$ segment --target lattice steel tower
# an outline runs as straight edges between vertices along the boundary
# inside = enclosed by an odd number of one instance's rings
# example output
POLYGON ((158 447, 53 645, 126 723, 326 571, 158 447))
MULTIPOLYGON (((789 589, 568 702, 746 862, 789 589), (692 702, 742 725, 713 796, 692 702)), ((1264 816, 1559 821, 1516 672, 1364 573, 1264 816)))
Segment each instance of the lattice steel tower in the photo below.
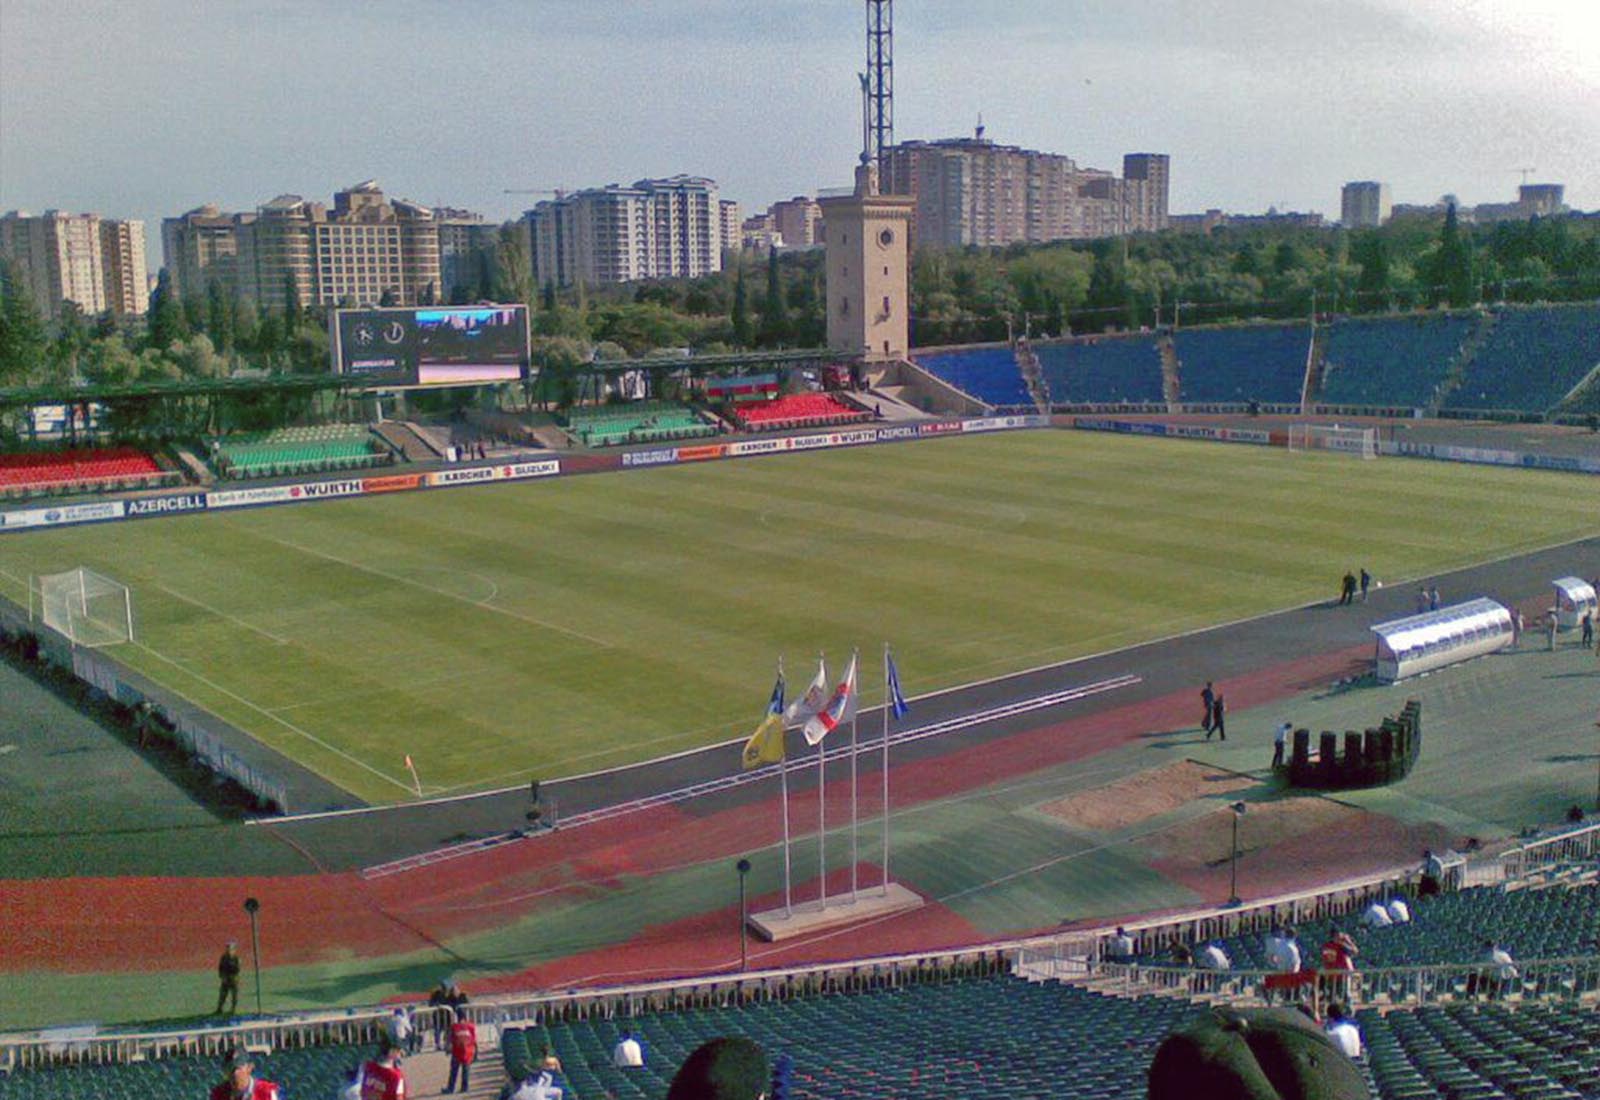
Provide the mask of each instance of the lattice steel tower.
POLYGON ((867 124, 871 155, 878 161, 879 175, 883 191, 891 193, 898 191, 897 181, 891 179, 888 161, 888 151, 894 143, 893 128, 893 33, 892 0, 866 0, 867 29, 867 124))

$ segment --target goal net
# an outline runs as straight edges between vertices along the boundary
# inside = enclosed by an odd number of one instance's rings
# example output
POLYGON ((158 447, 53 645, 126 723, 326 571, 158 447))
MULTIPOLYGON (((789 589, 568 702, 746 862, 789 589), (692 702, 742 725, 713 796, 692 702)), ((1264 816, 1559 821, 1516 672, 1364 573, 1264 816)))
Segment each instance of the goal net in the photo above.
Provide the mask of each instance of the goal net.
POLYGON ((36 576, 30 587, 30 618, 36 617, 78 646, 101 647, 130 641, 134 638, 130 591, 126 586, 87 569, 79 568, 65 573, 36 576))
POLYGON ((1335 425, 1303 424, 1290 424, 1288 438, 1288 450, 1294 451, 1325 450, 1357 455, 1364 459, 1375 459, 1377 455, 1377 430, 1370 427, 1343 427, 1335 425))

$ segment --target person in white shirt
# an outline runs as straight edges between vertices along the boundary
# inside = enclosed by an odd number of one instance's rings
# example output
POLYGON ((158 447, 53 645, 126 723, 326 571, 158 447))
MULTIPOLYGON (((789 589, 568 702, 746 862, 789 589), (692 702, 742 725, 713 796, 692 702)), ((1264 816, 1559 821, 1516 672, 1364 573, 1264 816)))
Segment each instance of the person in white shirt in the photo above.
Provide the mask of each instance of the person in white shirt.
POLYGON ((409 1053, 414 1052, 413 1044, 414 1026, 405 1007, 396 1007, 391 1016, 386 1022, 386 1029, 391 1040, 396 1046, 409 1053))
POLYGON ((640 1043, 635 1039, 630 1031, 625 1030, 615 1047, 613 1053, 613 1066, 619 1068, 639 1068, 644 1066, 643 1052, 640 1043))
POLYGON ((1389 927, 1393 922, 1388 909, 1381 900, 1374 900, 1365 911, 1360 921, 1365 927, 1372 928, 1389 927))
POLYGON ((1390 899, 1387 906, 1392 923, 1397 924, 1410 923, 1411 915, 1408 905, 1403 898, 1397 896, 1390 899))
POLYGON ((1492 999, 1503 995, 1509 983, 1518 977, 1518 971, 1510 954, 1493 940, 1485 940, 1484 961, 1490 965, 1484 976, 1488 996, 1492 999))
POLYGON ((546 1070, 537 1074, 526 1077, 511 1095, 509 1100, 561 1100, 564 1091, 554 1084, 553 1075, 546 1070))
POLYGON ((1124 927, 1118 926, 1116 934, 1107 940, 1105 955, 1108 961, 1115 962, 1126 962, 1132 959, 1135 953, 1135 943, 1124 927))
POLYGON ((1344 1005, 1336 1003, 1330 1007, 1328 1019, 1324 1029, 1337 1046, 1351 1059, 1361 1058, 1364 1050, 1363 1040, 1358 1026, 1348 1018, 1348 1010, 1344 1005))
POLYGON ((1295 973, 1301 968, 1301 951, 1294 930, 1290 928, 1280 928, 1269 938, 1266 952, 1268 961, 1272 968, 1282 973, 1295 973))
POLYGON ((1287 743, 1292 733, 1292 723, 1284 720, 1277 728, 1274 739, 1274 753, 1271 767, 1277 768, 1283 765, 1287 743))
POLYGON ((1223 971, 1231 969, 1231 960, 1221 946, 1215 942, 1209 942, 1197 956, 1197 966, 1202 969, 1223 971))

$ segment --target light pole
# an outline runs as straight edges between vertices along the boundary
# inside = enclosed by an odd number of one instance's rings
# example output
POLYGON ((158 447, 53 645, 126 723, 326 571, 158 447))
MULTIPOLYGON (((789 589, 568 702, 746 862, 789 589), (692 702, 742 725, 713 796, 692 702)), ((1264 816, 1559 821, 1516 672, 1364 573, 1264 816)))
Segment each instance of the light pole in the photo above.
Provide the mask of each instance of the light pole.
POLYGON ((255 997, 258 1016, 263 1015, 260 968, 260 954, 258 921, 259 901, 253 897, 247 897, 243 906, 250 919, 252 934, 252 959, 255 982, 255 997))
POLYGON ((752 867, 749 859, 741 858, 736 865, 739 878, 740 938, 741 961, 740 966, 741 973, 747 969, 747 947, 748 933, 746 891, 746 877, 752 867))
POLYGON ((1230 896, 1226 905, 1236 907, 1242 903, 1237 890, 1237 861, 1239 850, 1238 840, 1239 820, 1247 810, 1244 802, 1239 801, 1231 804, 1230 809, 1232 818, 1230 868, 1230 896))

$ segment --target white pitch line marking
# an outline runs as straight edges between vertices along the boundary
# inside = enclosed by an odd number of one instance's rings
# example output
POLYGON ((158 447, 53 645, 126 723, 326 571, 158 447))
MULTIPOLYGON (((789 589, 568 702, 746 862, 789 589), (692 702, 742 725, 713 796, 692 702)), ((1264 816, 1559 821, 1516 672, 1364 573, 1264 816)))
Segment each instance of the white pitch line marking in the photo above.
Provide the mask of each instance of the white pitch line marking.
POLYGON ((251 701, 220 685, 192 669, 184 667, 179 662, 140 642, 134 640, 133 645, 217 691, 348 762, 410 793, 414 793, 414 787, 375 768, 363 761, 331 745, 307 731, 275 715, 251 701))
POLYGON ((281 646, 290 644, 291 640, 254 625, 199 599, 183 594, 162 583, 157 582, 154 587, 183 602, 191 604, 250 631, 261 635, 281 646))
POLYGON ((356 562, 335 554, 302 545, 270 535, 257 534, 262 538, 308 555, 321 558, 398 583, 409 585, 486 611, 515 619, 537 627, 566 635, 606 649, 614 648, 610 642, 574 629, 495 605, 470 599, 454 592, 432 586, 417 580, 370 565, 356 562))

